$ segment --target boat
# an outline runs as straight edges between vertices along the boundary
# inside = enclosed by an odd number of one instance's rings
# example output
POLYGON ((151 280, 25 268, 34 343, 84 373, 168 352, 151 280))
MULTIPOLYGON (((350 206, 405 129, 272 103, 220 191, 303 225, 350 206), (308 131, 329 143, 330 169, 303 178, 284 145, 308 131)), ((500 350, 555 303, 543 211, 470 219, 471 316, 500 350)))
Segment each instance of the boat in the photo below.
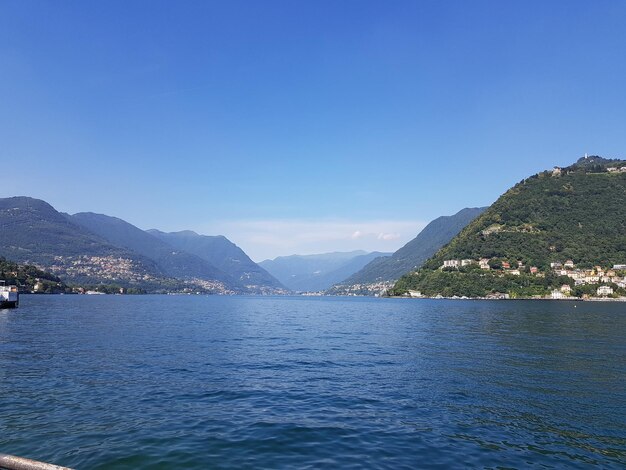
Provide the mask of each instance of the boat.
POLYGON ((0 281, 0 309, 11 308, 17 308, 19 304, 19 294, 17 286, 9 286, 5 285, 5 281, 0 281))

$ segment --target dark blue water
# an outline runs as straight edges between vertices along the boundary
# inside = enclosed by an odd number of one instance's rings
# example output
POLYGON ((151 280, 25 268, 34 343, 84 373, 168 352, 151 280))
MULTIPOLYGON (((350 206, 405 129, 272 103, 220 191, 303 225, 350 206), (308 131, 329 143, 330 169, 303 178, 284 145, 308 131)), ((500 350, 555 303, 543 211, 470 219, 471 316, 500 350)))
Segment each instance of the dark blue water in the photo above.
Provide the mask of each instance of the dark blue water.
POLYGON ((19 310, 0 312, 0 451, 84 469, 231 468, 462 468, 466 467, 549 468, 622 468, 626 463, 626 303, 519 302, 161 296, 24 296, 19 310))

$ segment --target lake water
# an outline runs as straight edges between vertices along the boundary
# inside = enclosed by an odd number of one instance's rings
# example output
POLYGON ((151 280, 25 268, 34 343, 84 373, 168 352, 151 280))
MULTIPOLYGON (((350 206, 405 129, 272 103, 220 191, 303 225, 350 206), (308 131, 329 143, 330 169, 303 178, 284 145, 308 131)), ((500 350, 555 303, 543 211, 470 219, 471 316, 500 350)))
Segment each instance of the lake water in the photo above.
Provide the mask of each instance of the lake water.
POLYGON ((550 468, 623 468, 626 463, 626 304, 581 302, 401 300, 393 299, 218 297, 189 296, 22 296, 20 309, 0 311, 0 451, 82 469, 249 468, 463 468, 467 467, 550 468))

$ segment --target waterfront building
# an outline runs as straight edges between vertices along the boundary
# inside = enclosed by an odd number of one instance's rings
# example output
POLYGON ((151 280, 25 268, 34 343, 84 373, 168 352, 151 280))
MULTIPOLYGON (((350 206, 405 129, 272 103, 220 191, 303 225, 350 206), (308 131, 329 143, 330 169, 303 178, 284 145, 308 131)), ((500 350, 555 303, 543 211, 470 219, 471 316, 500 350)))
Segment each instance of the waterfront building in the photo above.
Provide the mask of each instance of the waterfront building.
POLYGON ((566 298, 566 295, 562 292, 559 290, 553 290, 551 294, 551 298, 554 299, 562 299, 566 298))

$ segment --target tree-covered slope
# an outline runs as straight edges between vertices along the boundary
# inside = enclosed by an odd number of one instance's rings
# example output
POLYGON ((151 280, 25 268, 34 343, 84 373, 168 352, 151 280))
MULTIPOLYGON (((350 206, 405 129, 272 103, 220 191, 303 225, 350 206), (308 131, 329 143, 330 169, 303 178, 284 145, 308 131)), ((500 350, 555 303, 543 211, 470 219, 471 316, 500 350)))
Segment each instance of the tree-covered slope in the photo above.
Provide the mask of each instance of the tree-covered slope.
POLYGON ((31 265, 23 265, 7 260, 3 257, 0 257, 0 280, 5 281, 6 285, 15 285, 19 286, 20 290, 35 291, 45 293, 60 293, 69 292, 71 289, 62 282, 60 278, 50 273, 31 265))
MULTIPOLYGON (((447 273, 440 270, 445 260, 469 260, 490 259, 495 266, 504 262, 516 267, 520 261, 524 267, 535 266, 542 272, 550 271, 550 263, 572 260, 578 268, 603 267, 626 263, 626 173, 616 170, 626 165, 624 161, 593 157, 582 159, 570 167, 540 173, 523 180, 505 193, 487 210, 464 229, 446 246, 424 264, 418 275, 406 275, 396 285, 396 294, 412 289, 430 294, 447 285, 452 295, 482 295, 490 292, 487 287, 469 292, 467 286, 480 284, 479 280, 473 283, 466 282, 469 274, 457 271, 447 273)), ((482 273, 470 268, 473 276, 494 277, 494 272, 482 273)), ((498 281, 498 290, 515 283, 512 278, 508 284, 498 281)))
POLYGON ((390 256, 380 257, 373 260, 360 270, 339 284, 343 285, 367 284, 382 281, 395 281, 408 272, 417 268, 462 230, 468 224, 483 212, 487 208, 465 208, 451 216, 442 216, 430 222, 416 237, 390 256))

